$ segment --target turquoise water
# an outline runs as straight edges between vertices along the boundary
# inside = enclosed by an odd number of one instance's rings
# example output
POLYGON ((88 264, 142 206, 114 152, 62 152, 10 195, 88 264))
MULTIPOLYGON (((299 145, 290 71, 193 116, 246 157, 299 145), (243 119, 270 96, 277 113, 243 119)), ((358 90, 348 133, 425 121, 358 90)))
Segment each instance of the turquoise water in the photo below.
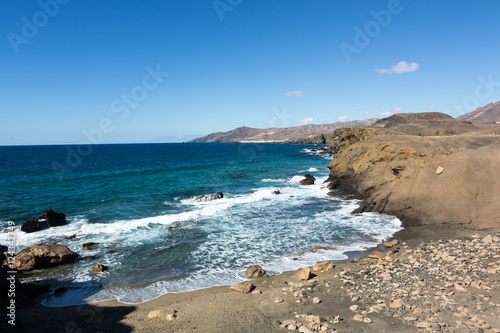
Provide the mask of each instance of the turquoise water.
MULTIPOLYGON (((28 234, 16 230, 16 245, 19 250, 40 243, 55 243, 65 245, 82 256, 75 264, 36 272, 26 280, 50 281, 54 288, 64 286, 68 288, 67 292, 47 297, 44 302, 49 307, 112 299, 128 303, 140 303, 170 292, 179 292, 243 281, 245 268, 252 264, 259 264, 270 274, 296 269, 323 260, 340 260, 346 258, 345 251, 366 249, 386 239, 400 229, 400 221, 393 217, 373 213, 349 214, 357 205, 356 201, 329 197, 323 183, 328 175, 327 165, 331 157, 311 154, 311 146, 268 144, 134 144, 93 146, 88 155, 77 153, 77 146, 0 147, 0 184, 3 194, 0 199, 0 227, 5 228, 9 220, 18 224, 41 215, 49 208, 67 214, 68 225, 28 234), (201 203, 194 201, 193 197, 217 191, 224 192, 224 199, 201 203), (306 173, 317 177, 316 185, 303 186, 298 183, 306 173), (88 272, 98 263, 105 264, 110 269, 101 275, 88 272), (81 243, 98 242, 99 246, 89 251, 82 251, 81 243), (323 248, 317 252, 311 251, 317 244, 323 248), (178 226, 177 230, 169 231, 169 227, 178 226)), ((1 233, 0 244, 7 243, 7 233, 1 233)))

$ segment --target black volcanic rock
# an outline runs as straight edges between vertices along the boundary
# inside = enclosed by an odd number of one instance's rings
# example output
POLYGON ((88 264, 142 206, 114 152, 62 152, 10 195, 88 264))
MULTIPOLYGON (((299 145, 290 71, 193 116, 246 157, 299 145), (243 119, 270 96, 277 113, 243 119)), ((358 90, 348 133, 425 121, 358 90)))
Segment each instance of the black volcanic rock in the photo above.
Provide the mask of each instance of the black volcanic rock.
POLYGON ((64 225, 66 224, 66 219, 65 214, 61 213, 55 213, 52 209, 47 211, 43 215, 38 218, 34 220, 30 220, 25 222, 21 225, 21 230, 27 233, 35 232, 46 228, 64 225))
POLYGON ((222 199, 224 195, 223 194, 222 192, 215 192, 215 193, 204 195, 199 196, 195 198, 195 201, 200 202, 206 202, 215 200, 220 199, 222 199))
POLYGON ((313 185, 315 182, 316 178, 313 176, 309 174, 306 174, 304 179, 300 181, 300 184, 303 185, 313 185))

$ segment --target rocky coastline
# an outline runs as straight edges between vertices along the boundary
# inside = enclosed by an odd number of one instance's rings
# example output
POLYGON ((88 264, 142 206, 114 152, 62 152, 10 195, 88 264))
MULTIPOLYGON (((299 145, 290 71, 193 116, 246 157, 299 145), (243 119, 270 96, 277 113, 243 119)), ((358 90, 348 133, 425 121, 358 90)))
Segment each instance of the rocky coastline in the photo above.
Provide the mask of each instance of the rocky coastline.
MULTIPOLYGON (((391 128, 382 127, 339 128, 332 136, 327 151, 336 157, 329 163, 330 175, 327 185, 335 196, 353 196, 362 200, 361 207, 354 212, 378 212, 398 216, 406 228, 391 241, 362 253, 350 254, 349 262, 325 262, 293 272, 270 276, 266 274, 266 267, 250 266, 246 273, 248 281, 237 284, 178 294, 168 294, 146 303, 131 305, 110 301, 76 307, 48 308, 41 306, 33 297, 51 289, 33 290, 18 283, 20 291, 32 299, 17 310, 19 324, 14 331, 25 332, 67 331, 68 327, 85 332, 303 332, 476 332, 500 332, 500 232, 498 216, 500 197, 500 130, 496 128, 463 130, 427 128, 423 129, 391 128)), ((28 222, 27 227, 35 229, 62 225, 62 216, 52 212, 59 222, 51 223, 44 216, 28 222)), ((24 251, 23 267, 28 270, 48 262, 35 260, 37 248, 24 251)), ((45 252, 54 252, 62 264, 71 263, 79 254, 41 246, 45 252)), ((222 192, 196 198, 200 200, 215 200, 222 197, 222 192)), ((314 177, 307 175, 301 185, 314 184, 314 177)), ((102 271, 108 267, 97 265, 95 269, 102 271)), ((322 249, 311 246, 311 252, 322 249)), ((88 243, 87 248, 99 243, 88 243)))

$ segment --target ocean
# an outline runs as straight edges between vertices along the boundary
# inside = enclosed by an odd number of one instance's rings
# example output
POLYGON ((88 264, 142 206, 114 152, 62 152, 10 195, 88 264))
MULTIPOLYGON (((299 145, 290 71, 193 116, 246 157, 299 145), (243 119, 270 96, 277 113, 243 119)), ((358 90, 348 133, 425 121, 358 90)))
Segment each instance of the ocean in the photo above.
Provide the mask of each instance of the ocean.
POLYGON ((270 274, 276 274, 328 260, 346 260, 348 251, 361 251, 377 245, 402 229, 400 221, 395 217, 374 213, 350 214, 358 205, 358 201, 329 197, 324 182, 328 176, 327 165, 331 157, 316 154, 311 150, 319 146, 272 144, 174 143, 170 144, 131 144, 97 145, 86 151, 77 146, 0 146, 0 229, 0 244, 7 245, 7 223, 12 220, 19 226, 25 221, 39 217, 48 209, 66 214, 68 224, 32 233, 15 232, 17 250, 41 243, 64 245, 81 255, 75 263, 31 272, 23 280, 51 284, 53 290, 62 287, 68 288, 66 292, 46 295, 42 303, 47 306, 64 306, 115 299, 125 303, 140 303, 168 293, 183 292, 220 285, 226 285, 245 280, 244 272, 249 265, 259 264, 270 274), (194 197, 221 191, 225 198, 206 202, 197 202, 194 197), (314 185, 304 186, 299 183, 307 173, 317 178, 314 185), (109 267, 108 271, 98 274, 89 272, 98 263, 109 267), (100 244, 87 252, 81 248, 86 241, 100 244), (322 248, 317 253, 311 250, 318 245, 322 248))

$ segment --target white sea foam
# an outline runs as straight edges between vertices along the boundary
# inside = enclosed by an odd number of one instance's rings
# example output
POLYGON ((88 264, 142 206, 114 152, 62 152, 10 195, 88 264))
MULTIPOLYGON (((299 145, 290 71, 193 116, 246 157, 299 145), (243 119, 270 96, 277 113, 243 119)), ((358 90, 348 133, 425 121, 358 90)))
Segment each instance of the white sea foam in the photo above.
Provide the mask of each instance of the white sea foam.
MULTIPOLYGON (((175 202, 184 212, 130 220, 120 220, 107 223, 91 223, 83 216, 68 217, 70 224, 27 234, 16 230, 17 242, 19 249, 43 242, 57 242, 85 256, 99 255, 99 262, 111 267, 110 271, 100 276, 88 273, 96 262, 82 260, 64 270, 56 270, 48 277, 62 281, 70 281, 78 286, 60 295, 54 295, 45 300, 44 304, 48 306, 59 306, 115 299, 125 303, 138 303, 153 299, 167 293, 189 291, 219 285, 225 285, 244 280, 244 271, 250 264, 259 264, 270 273, 275 274, 308 266, 324 260, 342 260, 347 258, 345 251, 359 251, 376 245, 401 229, 399 219, 374 213, 350 214, 359 204, 354 200, 344 201, 331 199, 326 195, 328 191, 323 184, 327 177, 326 173, 318 172, 315 185, 303 186, 299 184, 303 176, 297 175, 286 181, 273 182, 276 187, 257 188, 251 193, 235 195, 226 192, 224 198, 207 202, 196 202, 192 199, 182 199, 175 202), (133 253, 138 246, 152 244, 151 252, 147 256, 156 255, 161 260, 163 251, 174 251, 176 247, 176 233, 168 233, 168 227, 178 223, 186 230, 191 229, 205 235, 203 240, 184 254, 182 259, 192 266, 191 270, 178 276, 162 276, 160 271, 144 271, 147 282, 142 282, 136 267, 131 274, 129 261, 146 254, 133 253), (81 244, 86 241, 98 242, 102 244, 91 251, 81 252, 81 244), (116 242, 118 250, 110 254, 111 244, 116 242), (323 248, 316 252, 309 251, 318 244, 323 248), (159 274, 157 278, 150 278, 155 274, 159 274), (276 188, 281 194, 275 194, 276 188), (169 241, 164 240, 170 234, 169 241)), ((7 234, 0 234, 0 244, 6 243, 7 234)))

